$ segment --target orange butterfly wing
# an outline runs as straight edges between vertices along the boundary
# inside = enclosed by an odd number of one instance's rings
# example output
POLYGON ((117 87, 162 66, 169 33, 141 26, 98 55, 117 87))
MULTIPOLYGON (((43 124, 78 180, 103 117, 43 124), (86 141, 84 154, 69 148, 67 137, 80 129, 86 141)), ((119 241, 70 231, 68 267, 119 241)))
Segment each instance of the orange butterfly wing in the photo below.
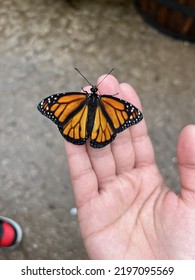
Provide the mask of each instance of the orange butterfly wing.
POLYGON ((92 130, 90 143, 92 147, 96 148, 100 148, 105 146, 114 140, 116 136, 116 134, 124 130, 130 126, 134 125, 142 120, 143 116, 141 112, 134 106, 130 103, 118 98, 108 95, 99 96, 99 103, 97 107, 94 121, 94 125, 92 130))
POLYGON ((111 142, 113 141, 116 136, 116 134, 106 114, 104 114, 100 106, 97 106, 96 112, 95 115, 93 128, 90 137, 90 145, 95 148, 101 148, 107 145, 111 142))
POLYGON ((79 144, 79 145, 83 144, 87 141, 88 137, 87 130, 86 130, 88 111, 88 107, 86 103, 87 94, 78 92, 70 92, 68 93, 61 93, 50 96, 41 101, 38 106, 38 110, 44 115, 53 121, 58 127, 61 133, 66 140, 75 144, 79 144))
POLYGON ((142 113, 136 107, 130 103, 124 100, 111 96, 107 95, 103 95, 101 98, 101 103, 103 106, 105 110, 113 125, 114 129, 115 132, 118 133, 122 131, 130 126, 134 125, 141 121, 143 117, 142 113))

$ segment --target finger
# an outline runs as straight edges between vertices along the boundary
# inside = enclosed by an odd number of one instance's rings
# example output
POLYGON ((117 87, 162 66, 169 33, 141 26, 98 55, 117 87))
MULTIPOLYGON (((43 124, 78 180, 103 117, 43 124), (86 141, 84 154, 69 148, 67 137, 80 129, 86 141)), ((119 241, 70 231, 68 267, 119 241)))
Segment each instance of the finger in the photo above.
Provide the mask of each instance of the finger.
POLYGON ((184 200, 194 205, 195 207, 195 125, 187 125, 182 131, 179 137, 178 143, 177 146, 177 153, 178 165, 180 174, 181 190, 181 195, 183 199, 184 200))
MULTIPOLYGON (((124 173, 129 171, 134 167, 135 161, 135 157, 134 150, 132 144, 131 138, 131 134, 129 129, 126 129, 126 130, 118 134, 114 141, 111 143, 111 147, 116 166, 116 173, 119 174, 124 173)), ((111 75, 109 75, 101 85, 101 88, 99 85, 99 90, 101 94, 106 94, 115 95, 117 92, 117 98, 125 99, 123 95, 123 90, 119 83, 115 77, 111 75)), ((102 80, 103 76, 99 78, 98 82, 102 80)))
MULTIPOLYGON (((107 182, 112 181, 115 176, 116 172, 114 159, 113 156, 110 145, 107 145, 106 147, 98 149, 92 148, 87 142, 87 150, 90 160, 92 166, 95 173, 96 174, 99 187, 99 192, 102 188, 102 186, 105 186, 105 182, 107 182)), ((84 90, 85 92, 85 90, 89 92, 90 88, 85 86, 84 90)))
POLYGON ((98 186, 95 174, 92 167, 88 154, 86 150, 86 145, 73 145, 73 144, 66 141, 65 142, 65 148, 67 156, 72 184, 76 204, 78 208, 83 205, 92 197, 98 192, 98 186))
MULTIPOLYGON (((131 138, 135 155, 135 167, 141 167, 146 165, 155 164, 155 160, 153 147, 150 139, 147 132, 147 128, 146 126, 145 119, 144 119, 139 122, 139 123, 135 125, 130 127, 129 129, 131 133, 131 138)), ((140 101, 134 89, 128 84, 125 83, 120 85, 123 91, 123 95, 125 99, 126 100, 134 105, 140 110, 142 110, 140 101)))
POLYGON ((106 188, 108 184, 107 183, 113 182, 116 178, 116 168, 115 163, 111 149, 110 144, 105 147, 100 149, 95 149, 91 147, 88 142, 87 148, 91 163, 93 167, 95 173, 97 177, 98 185, 98 190, 101 191, 101 190, 106 188))

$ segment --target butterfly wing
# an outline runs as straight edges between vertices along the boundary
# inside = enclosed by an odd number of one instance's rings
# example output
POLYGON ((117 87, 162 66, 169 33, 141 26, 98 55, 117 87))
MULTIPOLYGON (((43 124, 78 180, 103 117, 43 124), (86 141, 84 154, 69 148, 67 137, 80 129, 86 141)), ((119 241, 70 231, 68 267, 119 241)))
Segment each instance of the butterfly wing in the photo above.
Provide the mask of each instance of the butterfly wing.
POLYGON ((143 117, 142 113, 134 106, 130 103, 118 98, 108 95, 99 96, 99 103, 97 107, 94 121, 94 125, 92 130, 90 143, 92 147, 99 148, 104 147, 115 139, 116 134, 124 130, 130 126, 134 125, 141 121, 143 117))
POLYGON ((88 136, 86 128, 87 122, 88 111, 88 107, 86 101, 88 96, 84 93, 76 92, 70 92, 68 93, 61 93, 50 96, 41 101, 38 105, 38 110, 44 115, 53 121, 58 127, 62 135, 67 141, 80 145, 84 144, 87 140, 88 136))
POLYGON ((140 122, 143 118, 142 112, 138 110, 135 106, 128 102, 124 100, 111 96, 107 95, 103 95, 101 98, 101 103, 113 126, 115 133, 118 133, 124 130, 130 126, 134 125, 140 122))
POLYGON ((115 139, 116 135, 116 134, 111 124, 111 122, 107 114, 105 112, 104 113, 99 103, 96 109, 96 111, 94 119, 94 123, 92 131, 90 137, 90 145, 95 148, 101 148, 107 145, 115 139))

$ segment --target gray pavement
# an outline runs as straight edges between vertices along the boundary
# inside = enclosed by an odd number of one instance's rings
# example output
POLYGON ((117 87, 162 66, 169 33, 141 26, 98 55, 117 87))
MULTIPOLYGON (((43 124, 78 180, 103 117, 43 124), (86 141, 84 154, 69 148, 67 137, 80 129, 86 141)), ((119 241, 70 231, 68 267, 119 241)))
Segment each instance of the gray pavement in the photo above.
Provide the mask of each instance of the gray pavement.
POLYGON ((64 142, 55 125, 39 113, 36 108, 38 102, 45 97, 56 92, 78 90, 87 84, 73 68, 78 67, 93 84, 100 75, 109 71, 112 67, 116 68, 114 75, 122 82, 128 82, 132 84, 138 93, 143 105, 143 112, 148 125, 148 130, 155 148, 156 159, 167 184, 175 191, 179 191, 179 183, 175 147, 178 135, 183 127, 190 123, 194 123, 195 93, 194 75, 195 71, 195 49, 193 44, 172 39, 161 34, 143 22, 130 1, 86 1, 62 1, 0 0, 0 9, 0 147, 0 214, 14 219, 20 223, 24 231, 24 238, 22 244, 15 251, 7 253, 0 251, 0 259, 87 259, 87 255, 83 247, 76 218, 70 215, 70 210, 74 205, 70 179, 64 149, 64 142))

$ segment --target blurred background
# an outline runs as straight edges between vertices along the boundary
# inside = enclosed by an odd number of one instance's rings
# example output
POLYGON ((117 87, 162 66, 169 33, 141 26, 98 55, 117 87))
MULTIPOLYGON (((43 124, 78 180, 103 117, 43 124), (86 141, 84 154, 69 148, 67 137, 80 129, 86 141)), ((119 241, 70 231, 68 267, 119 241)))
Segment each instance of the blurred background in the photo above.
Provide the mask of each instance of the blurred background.
MULTIPOLYGON (((181 40, 177 40, 162 33, 145 22, 132 1, 128 0, 79 0, 41 0, 0 0, 0 159, 0 214, 14 219, 23 227, 24 237, 22 244, 14 251, 8 253, 0 251, 0 259, 87 259, 80 235, 76 217, 70 214, 70 209, 74 207, 74 203, 64 147, 64 142, 56 126, 38 112, 36 106, 43 98, 57 92, 78 91, 87 84, 83 79, 73 68, 77 67, 94 84, 98 77, 115 67, 114 74, 120 82, 128 82, 135 88, 142 102, 144 116, 148 125, 148 130, 154 146, 157 162, 168 186, 175 191, 179 192, 179 182, 176 158, 176 145, 179 133, 186 124, 194 123, 195 93, 194 77, 195 73, 195 46, 185 38, 181 40)), ((145 12, 157 10, 153 0, 151 7, 146 5, 142 7, 145 12)), ((164 13, 162 24, 170 17, 164 13)))

